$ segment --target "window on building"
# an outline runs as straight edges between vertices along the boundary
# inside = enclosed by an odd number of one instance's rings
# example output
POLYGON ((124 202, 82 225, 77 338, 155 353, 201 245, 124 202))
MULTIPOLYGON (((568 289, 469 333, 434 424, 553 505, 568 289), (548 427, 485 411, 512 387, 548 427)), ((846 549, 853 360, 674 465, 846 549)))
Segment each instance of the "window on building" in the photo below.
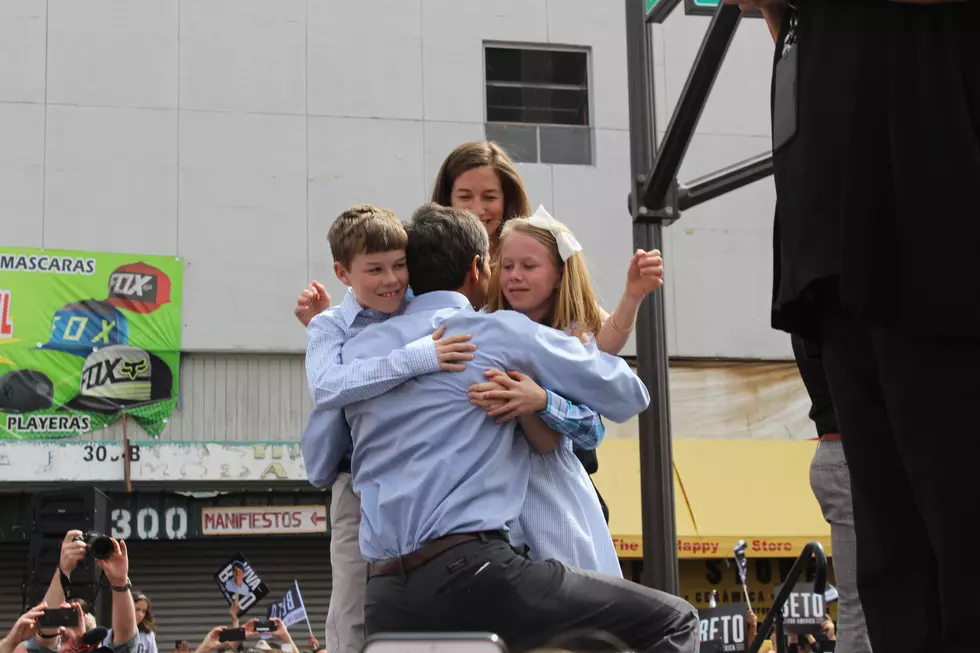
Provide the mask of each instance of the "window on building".
POLYGON ((589 165, 593 164, 588 51, 572 49, 545 49, 487 44, 485 48, 486 102, 486 137, 503 145, 515 160, 523 162, 589 165))

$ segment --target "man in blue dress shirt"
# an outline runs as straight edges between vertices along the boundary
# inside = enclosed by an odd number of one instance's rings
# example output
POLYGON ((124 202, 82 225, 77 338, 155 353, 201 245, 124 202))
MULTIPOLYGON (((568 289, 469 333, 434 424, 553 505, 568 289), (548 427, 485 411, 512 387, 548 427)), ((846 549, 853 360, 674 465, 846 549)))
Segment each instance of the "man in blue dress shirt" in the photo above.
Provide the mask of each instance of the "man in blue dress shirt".
MULTIPOLYGON (((512 650, 527 650, 571 630, 593 629, 614 634, 633 650, 662 653, 697 650, 697 615, 691 605, 678 598, 617 578, 570 568, 555 561, 532 562, 510 547, 506 525, 519 517, 528 484, 530 448, 511 421, 499 425, 468 400, 468 386, 482 381, 484 369, 522 370, 543 386, 621 423, 648 406, 648 390, 622 359, 602 354, 595 347, 508 310, 487 314, 473 309, 485 303, 489 279, 487 231, 468 213, 428 203, 416 212, 410 225, 407 258, 414 299, 403 315, 369 326, 343 347, 343 362, 384 355, 445 326, 447 335, 470 334, 477 347, 474 360, 462 373, 419 376, 378 397, 346 406, 354 443, 352 466, 354 487, 361 499, 360 548, 370 565, 364 621, 368 633, 407 631, 489 631, 500 635, 512 650)), ((347 434, 337 432, 338 447, 347 434)))

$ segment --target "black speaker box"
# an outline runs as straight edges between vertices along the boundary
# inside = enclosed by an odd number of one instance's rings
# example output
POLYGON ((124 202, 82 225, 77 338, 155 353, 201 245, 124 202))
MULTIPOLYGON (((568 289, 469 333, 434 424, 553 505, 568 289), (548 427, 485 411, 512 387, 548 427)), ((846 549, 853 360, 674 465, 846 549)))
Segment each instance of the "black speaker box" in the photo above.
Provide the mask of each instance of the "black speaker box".
MULTIPOLYGON (((67 531, 77 529, 84 533, 93 532, 109 534, 109 500, 105 494, 94 488, 83 488, 78 490, 40 493, 35 494, 31 501, 31 528, 28 559, 29 571, 25 594, 25 610, 41 601, 59 564, 61 546, 67 531)), ((88 556, 71 573, 70 598, 86 600, 95 609, 97 585, 101 572, 94 558, 88 556)))

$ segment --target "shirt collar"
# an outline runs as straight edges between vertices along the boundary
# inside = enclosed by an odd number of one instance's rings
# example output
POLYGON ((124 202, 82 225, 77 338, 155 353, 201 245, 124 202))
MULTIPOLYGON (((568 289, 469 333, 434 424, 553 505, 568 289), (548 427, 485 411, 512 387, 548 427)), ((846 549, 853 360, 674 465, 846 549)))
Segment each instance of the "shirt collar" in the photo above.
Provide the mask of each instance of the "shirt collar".
MULTIPOLYGON (((375 309, 363 307, 358 301, 354 295, 352 289, 348 288, 338 309, 338 313, 345 328, 350 328, 358 316, 362 314, 388 317, 390 314, 383 313, 375 309)), ((404 311, 411 297, 408 291, 406 294, 399 309, 396 314, 404 311)))
POLYGON ((460 293, 453 291, 431 291, 415 297, 408 306, 405 313, 408 314, 445 308, 456 308, 474 310, 469 299, 460 293))
POLYGON ((349 328, 360 313, 365 310, 360 304, 355 297, 352 289, 348 288, 345 293, 342 301, 338 309, 338 313, 342 320, 345 327, 349 328))

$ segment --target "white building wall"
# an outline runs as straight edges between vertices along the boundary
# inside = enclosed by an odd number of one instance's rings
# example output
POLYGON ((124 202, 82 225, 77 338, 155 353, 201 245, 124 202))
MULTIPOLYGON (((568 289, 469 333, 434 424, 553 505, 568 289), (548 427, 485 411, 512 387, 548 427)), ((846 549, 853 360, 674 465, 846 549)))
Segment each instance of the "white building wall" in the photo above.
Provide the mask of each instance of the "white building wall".
MULTIPOLYGON (((301 372, 305 335, 291 313, 296 294, 312 277, 340 296, 324 234, 336 214, 353 203, 372 202, 392 208, 404 217, 428 197, 440 161, 460 142, 484 138, 484 42, 588 47, 595 160, 592 166, 520 164, 532 204, 543 203, 574 230, 585 247, 603 303, 612 311, 621 292, 632 245, 626 198, 629 188, 629 145, 624 3, 619 0, 393 0, 129 0, 4 0, 0 13, 0 244, 21 246, 178 255, 185 258, 183 400, 164 438, 176 440, 297 439, 310 404, 301 372)), ((671 355, 683 357, 789 358, 788 340, 768 327, 773 201, 772 181, 764 181, 686 213, 666 232, 668 336, 671 355)), ((737 34, 680 175, 683 181, 768 149, 768 85, 772 45, 762 20, 745 20, 737 34)), ((685 16, 680 9, 654 33, 658 125, 664 131, 709 20, 685 16)), ((611 429, 633 437, 635 424, 611 429)), ((118 425, 98 437, 118 439, 118 425)))
MULTIPOLYGON (((457 143, 484 137, 483 43, 497 42, 589 47, 595 166, 521 164, 532 202, 544 204, 572 227, 585 245, 605 307, 612 309, 620 294, 631 243, 625 196, 629 188, 629 143, 623 1, 589 0, 279 0, 7 0, 0 4, 0 230, 3 244, 178 255, 186 258, 184 347, 188 351, 301 352, 304 334, 291 315, 292 301, 308 279, 315 276, 339 294, 324 236, 330 222, 346 205, 368 201, 391 207, 405 217, 428 196, 438 164, 457 143)), ((768 180, 689 212, 666 235, 670 353, 687 357, 769 358, 789 356, 785 338, 768 330, 773 192, 768 180)), ((768 73, 772 45, 761 20, 745 20, 741 26, 682 171, 683 180, 767 149, 768 143, 768 73)), ((655 31, 659 125, 664 128, 709 21, 679 11, 655 31)))

